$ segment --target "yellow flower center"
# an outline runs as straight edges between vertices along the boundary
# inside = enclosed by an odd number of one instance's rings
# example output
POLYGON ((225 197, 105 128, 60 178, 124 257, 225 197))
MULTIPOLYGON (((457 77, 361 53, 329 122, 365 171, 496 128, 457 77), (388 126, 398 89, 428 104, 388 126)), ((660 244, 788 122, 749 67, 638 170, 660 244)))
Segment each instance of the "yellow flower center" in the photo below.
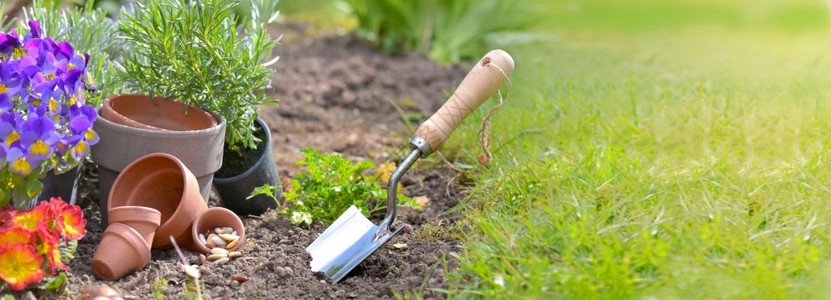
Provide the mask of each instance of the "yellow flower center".
POLYGON ((31 166, 28 161, 27 161, 23 158, 21 158, 11 163, 11 165, 12 169, 23 175, 28 175, 32 170, 31 166))
POLYGON ((89 141, 95 140, 96 136, 96 134, 92 129, 88 129, 86 133, 85 134, 85 139, 89 141))
POLYGON ((41 102, 41 100, 39 99, 33 99, 30 101, 33 105, 38 106, 40 106, 41 102))
POLYGON ((21 47, 17 47, 19 48, 15 48, 12 55, 14 59, 19 59, 24 56, 26 55, 26 51, 21 47))
POLYGON ((60 110, 60 104, 54 97, 50 97, 49 102, 49 107, 50 111, 57 111, 59 108, 60 110))
POLYGON ((76 104, 78 98, 74 95, 70 97, 70 106, 75 105, 75 102, 76 104))
POLYGON ((68 63, 67 66, 67 71, 71 70, 75 68, 75 65, 71 63, 68 63))
POLYGON ((40 140, 38 140, 38 141, 31 145, 29 149, 29 152, 34 155, 40 155, 45 156, 49 154, 49 150, 50 150, 46 143, 40 140))
POLYGON ((76 146, 72 148, 71 152, 74 157, 80 157, 87 154, 89 148, 87 143, 83 141, 80 141, 76 146))
POLYGON ((2 84, 0 84, 0 94, 7 92, 7 90, 8 90, 6 86, 2 84))
POLYGON ((11 146, 11 144, 19 140, 20 140, 20 135, 16 132, 12 131, 6 139, 5 144, 6 142, 6 146, 11 146))

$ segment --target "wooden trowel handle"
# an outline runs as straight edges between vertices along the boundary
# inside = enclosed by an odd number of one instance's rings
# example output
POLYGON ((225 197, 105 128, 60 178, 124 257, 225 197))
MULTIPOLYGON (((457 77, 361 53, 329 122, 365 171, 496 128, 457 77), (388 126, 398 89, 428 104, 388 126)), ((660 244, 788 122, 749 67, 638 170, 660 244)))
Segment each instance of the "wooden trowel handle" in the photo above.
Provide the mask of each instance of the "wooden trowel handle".
POLYGON ((427 120, 416 129, 416 136, 425 139, 432 151, 439 151, 451 134, 466 117, 494 94, 512 72, 514 68, 514 62, 512 58, 506 51, 496 49, 489 52, 478 62, 466 76, 455 91, 441 108, 427 120))

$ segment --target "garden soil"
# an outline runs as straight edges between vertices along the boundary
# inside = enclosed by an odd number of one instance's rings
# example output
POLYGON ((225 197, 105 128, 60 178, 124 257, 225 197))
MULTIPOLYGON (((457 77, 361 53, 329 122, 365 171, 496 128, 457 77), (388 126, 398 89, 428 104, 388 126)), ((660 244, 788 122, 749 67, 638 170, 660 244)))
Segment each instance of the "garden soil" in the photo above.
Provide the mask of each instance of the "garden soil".
MULTIPOLYGON (((273 139, 273 154, 284 184, 304 169, 296 163, 303 158, 300 149, 308 147, 323 152, 336 152, 352 160, 371 160, 378 164, 390 161, 399 162, 409 151, 407 143, 413 134, 404 119, 417 123, 437 110, 452 90, 460 83, 467 71, 466 67, 437 65, 420 55, 391 56, 380 52, 364 41, 353 36, 323 35, 313 38, 306 35, 304 24, 292 23, 276 26, 273 32, 284 35, 283 42, 274 49, 281 59, 272 67, 276 70, 272 90, 274 97, 280 100, 279 106, 261 107, 261 116, 271 128, 273 139)), ((387 298, 405 294, 414 294, 428 298, 443 298, 444 294, 436 290, 447 288, 446 272, 458 267, 452 253, 461 251, 461 243, 450 234, 438 232, 436 228, 451 228, 459 218, 459 213, 446 213, 470 193, 471 183, 465 184, 464 175, 436 158, 432 164, 419 163, 405 175, 403 193, 412 197, 424 196, 431 201, 422 211, 401 209, 396 224, 410 232, 396 236, 361 264, 339 283, 333 284, 320 273, 313 273, 309 267, 310 256, 304 249, 325 230, 326 225, 318 222, 309 228, 294 226, 283 216, 270 211, 260 216, 243 217, 247 238, 241 248, 242 256, 224 264, 209 263, 201 265, 197 252, 184 251, 190 264, 200 265, 204 294, 212 299, 294 299, 387 298)), ((100 222, 96 189, 93 183, 82 191, 82 201, 88 230, 66 272, 69 280, 61 294, 43 292, 18 294, 19 298, 78 298, 85 287, 104 283, 117 290, 127 299, 149 299, 154 291, 169 299, 187 298, 186 276, 178 267, 178 256, 174 250, 152 250, 152 261, 142 269, 114 282, 99 281, 93 275, 90 263, 104 228, 100 222)), ((213 192, 208 206, 222 205, 213 192)), ((381 218, 377 216, 372 220, 377 224, 381 218)))

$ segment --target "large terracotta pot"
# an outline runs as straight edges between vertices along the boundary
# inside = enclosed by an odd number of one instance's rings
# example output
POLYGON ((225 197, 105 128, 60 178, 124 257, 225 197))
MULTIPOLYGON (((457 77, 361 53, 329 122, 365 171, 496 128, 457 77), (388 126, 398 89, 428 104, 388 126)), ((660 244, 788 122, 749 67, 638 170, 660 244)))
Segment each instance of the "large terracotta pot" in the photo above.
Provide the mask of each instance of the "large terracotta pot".
POLYGON ((235 251, 243 244, 245 236, 245 228, 240 218, 233 212, 227 209, 220 207, 213 207, 208 209, 198 216, 194 222, 192 228, 191 236, 198 252, 205 253, 209 253, 211 249, 210 249, 200 242, 198 236, 201 232, 207 236, 207 233, 211 233, 215 228, 222 227, 230 227, 237 232, 237 236, 239 236, 239 241, 235 246, 226 250, 235 251))
POLYGON ((103 102, 101 114, 104 118, 119 124, 134 127, 155 130, 167 130, 182 131, 207 129, 216 126, 217 122, 211 114, 197 107, 191 105, 185 110, 186 104, 180 101, 158 96, 152 98, 148 95, 140 94, 116 94, 106 98, 103 102))
POLYGON ((193 250, 195 249, 191 237, 191 225, 197 216, 207 209, 207 204, 200 193, 197 179, 180 160, 170 154, 162 153, 154 153, 143 156, 124 168, 114 183, 108 199, 109 210, 121 206, 144 206, 153 208, 161 212, 161 223, 154 236, 152 247, 166 249, 173 248, 170 239, 171 234, 180 246, 193 250))
POLYGON ((171 154, 181 160, 196 177, 199 185, 199 191, 206 202, 210 195, 214 173, 221 167, 223 154, 226 126, 226 120, 220 115, 212 113, 213 118, 218 121, 217 125, 206 129, 182 131, 166 130, 155 130, 126 126, 109 120, 102 116, 102 109, 99 109, 99 117, 93 125, 93 129, 99 134, 100 140, 97 144, 92 146, 92 158, 99 166, 99 198, 102 216, 106 225, 107 200, 112 186, 119 173, 129 164, 145 155, 158 152, 171 154))
POLYGON ((151 255, 150 247, 136 230, 126 225, 119 223, 115 223, 108 226, 102 235, 102 239, 97 248, 91 263, 91 266, 96 277, 109 281, 117 280, 134 271, 143 268, 150 261, 151 255))
MULTIPOLYGON (((264 195, 259 195, 247 200, 251 192, 256 188, 267 184, 278 187, 275 191, 277 200, 281 198, 282 194, 281 181, 271 151, 271 137, 270 130, 264 121, 258 118, 255 124, 261 129, 258 137, 263 140, 258 147, 265 147, 253 165, 237 171, 234 175, 225 177, 215 176, 213 183, 225 207, 240 215, 260 215, 268 210, 277 208, 277 202, 273 199, 264 195)), ((227 167, 223 166, 221 173, 228 173, 224 172, 227 167)))

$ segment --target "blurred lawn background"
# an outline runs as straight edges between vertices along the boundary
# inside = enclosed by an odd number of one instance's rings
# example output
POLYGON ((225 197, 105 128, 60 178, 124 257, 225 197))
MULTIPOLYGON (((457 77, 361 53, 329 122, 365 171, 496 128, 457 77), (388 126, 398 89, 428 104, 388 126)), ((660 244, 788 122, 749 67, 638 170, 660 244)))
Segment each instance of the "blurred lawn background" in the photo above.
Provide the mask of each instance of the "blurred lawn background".
MULTIPOLYGON (((512 91, 505 107, 493 120, 495 162, 489 169, 474 164, 481 151, 475 139, 480 122, 496 101, 487 103, 455 133, 444 152, 469 162, 480 183, 464 204, 466 226, 438 229, 461 237, 466 245, 456 253, 462 267, 451 273, 450 297, 604 299, 826 299, 831 281, 831 189, 827 188, 831 173, 831 125, 831 105, 827 105, 831 87, 829 3, 824 1, 589 0, 522 2, 541 16, 539 23, 518 31, 489 33, 486 49, 498 47, 508 50, 516 60, 512 91)), ((327 11, 344 12, 342 3, 295 13, 291 10, 305 5, 287 1, 286 16, 327 11)), ((416 295, 418 291, 401 291, 402 296, 416 295)))

